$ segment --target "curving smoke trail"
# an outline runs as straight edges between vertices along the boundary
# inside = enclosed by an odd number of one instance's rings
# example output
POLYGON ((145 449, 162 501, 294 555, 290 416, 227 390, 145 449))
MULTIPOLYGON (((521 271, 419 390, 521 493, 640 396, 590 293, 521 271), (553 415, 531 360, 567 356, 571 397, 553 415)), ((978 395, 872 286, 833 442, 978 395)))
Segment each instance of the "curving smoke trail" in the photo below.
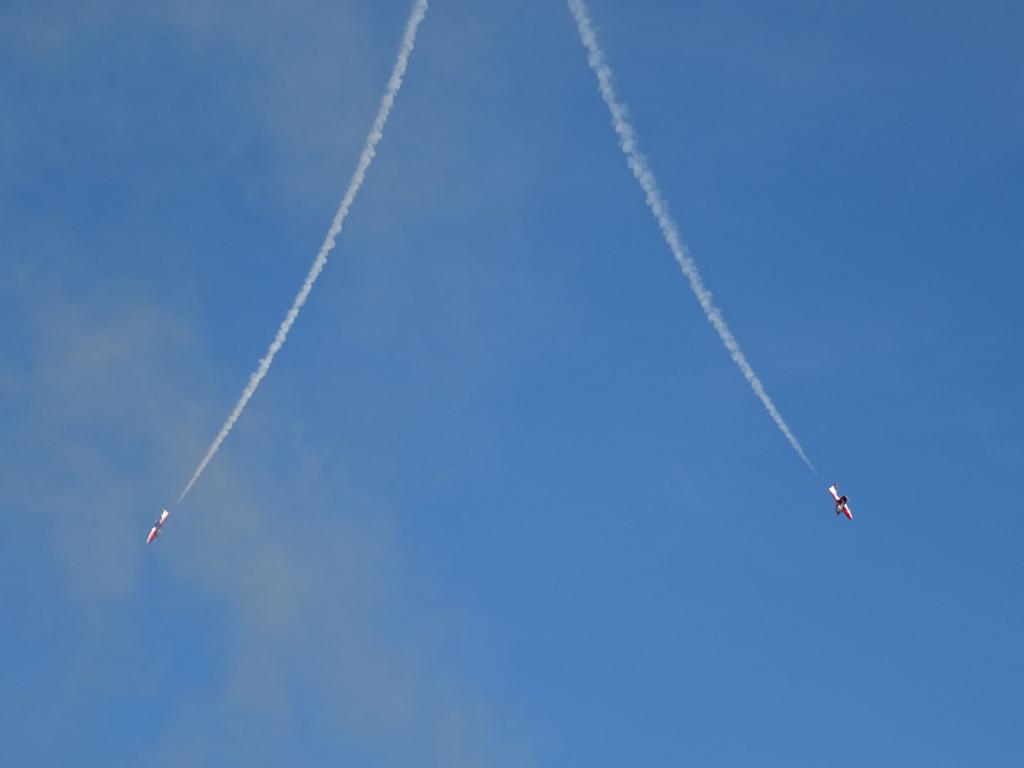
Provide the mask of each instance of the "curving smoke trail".
POLYGON ((424 18, 428 8, 428 0, 416 0, 406 25, 396 60, 379 108, 350 182, 325 238, 303 284, 264 357, 260 361, 258 367, 252 374, 240 398, 179 497, 179 502, 184 498, 201 475, 228 435, 269 369, 275 356, 283 345, 288 334, 325 264, 352 205, 365 179, 366 173, 373 160, 388 117, 401 86, 414 45, 418 27, 424 18))
POLYGON ((575 20, 582 43, 587 52, 589 65, 597 77, 599 92, 609 110, 612 122, 629 167, 645 194, 646 201, 654 216, 666 242, 686 277, 708 320, 715 329, 732 358, 774 422, 803 461, 814 471, 813 466, 794 435, 768 395, 714 302, 711 292, 704 285, 697 266, 682 243, 675 224, 670 216, 667 205, 658 187, 655 176, 640 151, 635 130, 628 118, 626 108, 618 99, 612 83, 612 74, 598 41, 584 0, 568 0, 569 8, 575 20))

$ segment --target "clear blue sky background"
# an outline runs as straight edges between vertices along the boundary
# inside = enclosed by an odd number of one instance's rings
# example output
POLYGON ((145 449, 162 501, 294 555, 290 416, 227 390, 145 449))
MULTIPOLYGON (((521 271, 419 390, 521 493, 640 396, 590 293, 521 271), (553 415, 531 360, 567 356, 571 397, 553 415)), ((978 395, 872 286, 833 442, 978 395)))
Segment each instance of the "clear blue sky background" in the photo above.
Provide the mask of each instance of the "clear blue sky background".
POLYGON ((1024 186, 1024 13, 1019 2, 592 2, 594 19, 649 158, 684 237, 749 358, 822 475, 809 472, 768 419, 701 314, 625 167, 567 9, 559 2, 434 0, 375 164, 313 297, 241 422, 154 547, 142 545, 152 518, 176 497, 232 405, 298 289, 352 171, 392 63, 410 2, 276 2, 11 2, 0 5, 0 597, 0 759, 5 765, 866 766, 1020 765, 1023 761, 1020 477, 1024 468, 1021 276, 1024 186), (824 487, 835 479, 851 497, 855 522, 837 521, 824 487))

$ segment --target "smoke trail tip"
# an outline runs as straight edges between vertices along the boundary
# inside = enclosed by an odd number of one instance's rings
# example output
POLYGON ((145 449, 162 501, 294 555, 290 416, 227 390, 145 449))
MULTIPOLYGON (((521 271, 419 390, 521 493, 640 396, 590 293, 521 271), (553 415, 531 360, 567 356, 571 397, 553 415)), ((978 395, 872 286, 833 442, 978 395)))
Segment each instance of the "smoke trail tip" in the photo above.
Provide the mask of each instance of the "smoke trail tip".
POLYGON ((646 203, 654 217, 669 248, 685 276, 707 319, 714 328, 726 349, 766 411, 797 454, 812 471, 816 471, 796 438, 772 401, 714 301, 713 294, 704 284, 696 264, 683 244, 669 210, 668 202, 660 191, 655 175, 641 149, 636 131, 630 119, 627 107, 617 96, 613 81, 614 75, 597 38, 585 0, 567 0, 591 69, 596 77, 599 93, 610 114, 612 126, 619 139, 619 145, 626 158, 627 165, 644 193, 646 203))
POLYGON ((413 50, 418 27, 424 18, 428 7, 427 0, 416 0, 405 29, 386 89, 353 174, 323 243, 299 291, 273 339, 264 357, 260 359, 257 370, 252 373, 239 399, 199 464, 179 498, 179 502, 184 498, 202 474, 225 440, 268 371, 277 353, 283 345, 327 260, 329 254, 336 244, 336 238, 365 179, 367 171, 376 154, 376 145, 383 137, 383 131, 406 71, 409 58, 413 50))

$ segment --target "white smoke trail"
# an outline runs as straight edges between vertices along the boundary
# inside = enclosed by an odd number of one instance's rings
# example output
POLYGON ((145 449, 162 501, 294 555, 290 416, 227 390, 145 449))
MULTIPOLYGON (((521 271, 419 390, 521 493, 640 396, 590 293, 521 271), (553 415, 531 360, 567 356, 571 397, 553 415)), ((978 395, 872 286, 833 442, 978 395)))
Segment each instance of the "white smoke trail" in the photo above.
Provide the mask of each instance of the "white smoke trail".
POLYGON ((775 423, 803 461, 814 471, 813 467, 796 438, 769 397, 714 302, 711 293, 704 285, 696 265, 682 243, 675 224, 671 218, 653 173, 640 151, 635 130, 628 118, 626 108, 619 101, 612 83, 612 74, 598 41, 584 0, 568 0, 569 8, 575 20, 582 43, 587 52, 589 65, 597 77, 600 95, 609 109, 613 126, 618 136, 629 167, 645 194, 647 204, 653 213, 664 238, 690 285, 709 321, 715 329, 732 358, 775 423))
POLYGON ((376 154, 376 147, 383 135, 383 130, 406 72, 409 57, 414 47, 417 30, 428 9, 428 0, 416 0, 406 25, 395 63, 378 111, 350 182, 325 238, 303 284, 264 357, 260 360, 257 370, 251 374, 249 381, 237 403, 179 497, 180 503, 201 475, 228 435, 269 369, 275 356, 283 345, 288 334, 335 245, 335 238, 340 232, 351 207, 365 179, 366 173, 376 154))

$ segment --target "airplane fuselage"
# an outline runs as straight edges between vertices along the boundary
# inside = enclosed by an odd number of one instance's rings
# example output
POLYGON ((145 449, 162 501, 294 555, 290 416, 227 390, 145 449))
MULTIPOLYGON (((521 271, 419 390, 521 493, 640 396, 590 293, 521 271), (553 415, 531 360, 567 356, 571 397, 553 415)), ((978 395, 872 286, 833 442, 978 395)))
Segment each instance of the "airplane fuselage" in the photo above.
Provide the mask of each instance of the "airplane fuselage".
POLYGON ((150 544, 160 535, 163 526, 169 515, 169 510, 163 509, 159 518, 155 521, 147 538, 146 544, 150 544))
POLYGON ((840 496, 837 490, 837 485, 833 483, 827 490, 836 502, 836 515, 843 514, 850 520, 852 520, 852 513, 848 505, 848 500, 846 495, 840 496))

